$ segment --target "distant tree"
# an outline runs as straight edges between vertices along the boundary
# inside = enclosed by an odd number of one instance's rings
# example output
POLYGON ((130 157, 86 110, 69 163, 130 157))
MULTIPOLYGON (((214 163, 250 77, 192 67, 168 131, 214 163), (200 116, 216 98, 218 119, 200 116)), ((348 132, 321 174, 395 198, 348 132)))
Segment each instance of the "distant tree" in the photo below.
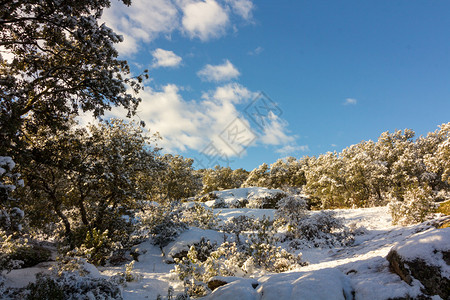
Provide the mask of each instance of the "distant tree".
POLYGON ((248 176, 246 180, 243 184, 243 187, 250 187, 254 186, 263 187, 267 187, 269 184, 269 166, 265 163, 263 163, 263 164, 251 171, 248 176))
MULTIPOLYGON (((67 125, 66 121, 69 115, 77 115, 79 110, 93 112, 94 116, 100 116, 112 106, 119 105, 127 109, 131 115, 141 100, 130 94, 129 89, 135 92, 141 89, 141 83, 146 73, 131 79, 129 66, 126 61, 117 59, 118 53, 114 45, 123 39, 104 24, 99 24, 103 9, 111 5, 109 0, 64 0, 60 1, 44 0, 21 0, 19 1, 1 1, 0 9, 0 154, 16 154, 19 138, 25 132, 37 132, 41 126, 59 127, 67 125)), ((130 0, 122 0, 125 4, 130 5, 130 0)))
POLYGON ((233 170, 229 167, 224 167, 216 166, 212 169, 207 169, 203 170, 202 174, 202 178, 203 188, 201 192, 203 194, 213 191, 228 189, 239 188, 245 181, 249 173, 245 170, 241 168, 233 170))
POLYGON ((439 130, 434 133, 430 133, 427 137, 428 143, 428 145, 432 145, 425 157, 426 164, 430 171, 432 171, 438 178, 440 177, 442 181, 447 183, 446 188, 448 189, 450 182, 450 122, 441 125, 439 130))
POLYGON ((320 155, 316 158, 309 158, 308 165, 305 169, 306 183, 304 190, 312 199, 313 203, 320 203, 320 208, 324 209, 331 208, 346 207, 346 198, 344 193, 346 181, 343 171, 344 171, 344 165, 337 152, 328 152, 325 154, 320 155))
POLYGON ((157 183, 155 186, 156 191, 154 193, 156 200, 167 201, 179 200, 195 196, 201 189, 201 179, 200 175, 196 173, 193 167, 193 159, 184 157, 180 155, 165 154, 157 159, 162 163, 163 167, 158 174, 157 183))

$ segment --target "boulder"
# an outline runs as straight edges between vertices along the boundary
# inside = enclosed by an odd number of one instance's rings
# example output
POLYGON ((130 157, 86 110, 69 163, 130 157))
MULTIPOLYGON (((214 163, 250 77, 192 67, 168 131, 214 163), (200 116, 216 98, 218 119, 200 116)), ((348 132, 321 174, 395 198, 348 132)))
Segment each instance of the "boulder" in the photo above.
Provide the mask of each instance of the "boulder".
POLYGON ((391 271, 399 275, 402 280, 411 285, 414 279, 418 280, 423 286, 422 292, 426 295, 434 296, 438 295, 443 299, 450 299, 450 227, 443 229, 431 229, 414 235, 404 242, 398 243, 391 249, 386 258, 389 262, 391 271))

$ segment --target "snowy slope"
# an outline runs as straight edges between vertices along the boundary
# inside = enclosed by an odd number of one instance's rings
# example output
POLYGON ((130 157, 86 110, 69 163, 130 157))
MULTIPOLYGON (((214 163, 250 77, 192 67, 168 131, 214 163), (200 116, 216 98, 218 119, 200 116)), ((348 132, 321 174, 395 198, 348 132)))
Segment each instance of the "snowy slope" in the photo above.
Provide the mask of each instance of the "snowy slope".
MULTIPOLYGON (((335 294, 339 290, 349 293, 354 292, 357 300, 374 300, 401 297, 407 294, 414 296, 420 292, 420 285, 416 281, 411 287, 403 281, 395 274, 389 271, 388 262, 385 258, 391 248, 398 242, 409 238, 418 232, 425 229, 424 225, 419 225, 406 227, 392 226, 390 214, 385 206, 379 208, 336 210, 337 216, 344 218, 346 224, 356 223, 366 228, 365 234, 357 236, 354 244, 350 247, 330 249, 311 248, 301 250, 304 259, 311 264, 291 272, 263 276, 254 278, 260 285, 255 290, 251 285, 251 281, 244 279, 236 281, 214 291, 207 299, 291 299, 298 299, 296 295, 300 295, 300 291, 306 289, 311 292, 302 292, 305 299, 343 299, 342 292, 335 294), (329 295, 340 295, 333 298, 329 295)), ((166 295, 168 286, 173 286, 177 292, 182 292, 182 284, 175 276, 168 273, 173 266, 165 264, 158 248, 148 245, 148 251, 136 265, 135 270, 145 275, 138 283, 129 284, 124 290, 124 299, 148 299, 143 295, 148 295, 150 299, 157 294, 166 295)), ((243 214, 259 217, 263 215, 273 216, 273 210, 231 209, 223 209, 220 218, 225 220, 232 216, 243 214)), ((197 233, 182 236, 173 244, 184 245, 197 233)), ((210 238, 217 238, 213 233, 210 238)))
MULTIPOLYGON (((450 230, 440 231, 423 224, 406 227, 393 226, 386 206, 376 208, 335 210, 337 216, 343 218, 346 225, 356 224, 365 228, 355 238, 355 242, 351 247, 333 248, 313 248, 299 250, 309 265, 286 273, 256 275, 251 279, 237 279, 231 283, 217 289, 205 299, 238 299, 261 300, 299 299, 301 294, 306 299, 345 299, 343 295, 355 294, 355 300, 382 300, 409 295, 413 297, 420 293, 420 284, 416 279, 411 286, 401 280, 399 276, 389 271, 389 266, 386 256, 391 248, 396 247, 397 243, 408 240, 409 246, 398 249, 409 255, 420 255, 420 250, 413 245, 420 244, 427 246, 429 239, 442 248, 449 247, 448 243, 450 230), (439 242, 437 232, 444 235, 439 242), (255 289, 252 285, 255 281, 259 284, 255 289)), ((183 291, 183 284, 171 271, 175 265, 166 263, 160 248, 147 242, 139 244, 139 261, 134 264, 134 272, 143 276, 136 282, 127 283, 123 290, 123 299, 155 299, 159 295, 165 297, 170 286, 178 293, 183 291)), ((166 254, 182 248, 187 249, 189 245, 204 237, 221 243, 222 233, 194 228, 185 232, 164 249, 166 254)), ((273 217, 273 210, 244 209, 219 209, 222 221, 243 214, 259 218, 264 215, 273 217)), ((20 276, 31 272, 38 272, 35 268, 14 271, 6 275, 7 280, 6 284, 17 286, 20 276)), ((120 271, 124 271, 124 267, 101 268, 102 276, 112 276, 120 271)), ((31 279, 22 280, 22 285, 31 279)))

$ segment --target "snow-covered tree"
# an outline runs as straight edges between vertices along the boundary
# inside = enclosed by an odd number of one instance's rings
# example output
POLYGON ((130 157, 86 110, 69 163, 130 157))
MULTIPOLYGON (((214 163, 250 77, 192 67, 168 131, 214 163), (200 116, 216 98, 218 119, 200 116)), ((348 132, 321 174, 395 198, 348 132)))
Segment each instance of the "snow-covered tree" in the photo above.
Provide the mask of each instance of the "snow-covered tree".
POLYGON ((48 129, 42 129, 28 139, 28 148, 30 156, 27 164, 20 167, 27 184, 23 198, 33 200, 24 202, 32 225, 43 225, 57 221, 63 222, 65 238, 71 242, 71 247, 75 246, 74 227, 83 229, 80 235, 84 238, 87 230, 95 228, 101 232, 109 231, 110 236, 117 237, 124 228, 124 219, 120 217, 127 209, 135 207, 143 200, 147 199, 147 182, 142 178, 151 178, 161 166, 155 159, 156 153, 148 145, 149 140, 143 133, 142 129, 117 119, 110 122, 91 126, 87 129, 76 129, 69 131, 59 131, 55 133, 48 129))
POLYGON ((12 233, 21 229, 21 225, 20 222, 24 216, 22 210, 17 207, 17 201, 10 194, 16 189, 16 185, 23 186, 23 180, 21 179, 19 174, 12 171, 15 166, 15 163, 11 157, 6 157, 0 156, 0 230, 4 230, 5 232, 12 233))
POLYGON ((343 192, 345 188, 344 166, 342 161, 339 157, 337 152, 328 152, 328 153, 320 155, 316 158, 308 158, 308 167, 305 168, 306 184, 304 187, 304 191, 311 197, 314 203, 318 203, 321 208, 327 208, 344 207, 346 204, 346 198, 343 192))
MULTIPOLYGON (((127 62, 119 59, 114 44, 120 42, 122 38, 105 25, 99 22, 103 9, 111 5, 109 0, 66 0, 58 1, 23 0, 19 1, 2 1, 0 7, 0 154, 12 153, 11 148, 18 148, 17 142, 25 127, 29 131, 35 131, 41 126, 63 126, 68 115, 75 114, 80 110, 93 112, 94 116, 99 116, 112 106, 121 105, 132 114, 141 100, 130 93, 129 89, 136 92, 141 89, 141 83, 146 74, 134 78, 130 77, 130 71, 127 62)), ((130 5, 130 0, 122 0, 125 4, 130 5)))
POLYGON ((427 187, 424 188, 420 186, 412 186, 405 191, 402 202, 394 197, 390 200, 389 207, 392 217, 393 224, 408 225, 425 221, 427 217, 435 211, 436 206, 433 200, 433 196, 431 188, 427 187))
POLYGON ((201 192, 203 195, 212 191, 217 191, 227 189, 239 188, 245 181, 249 173, 245 170, 241 168, 233 170, 229 167, 225 167, 215 166, 214 169, 207 169, 203 170, 202 174, 202 178, 203 188, 201 192))
POLYGON ((251 171, 248 176, 246 180, 243 184, 242 186, 245 187, 250 187, 255 186, 262 187, 266 187, 269 185, 268 178, 269 170, 269 166, 265 163, 263 163, 263 164, 251 171))
POLYGON ((155 200, 167 201, 180 200, 194 196, 198 193, 201 188, 201 180, 200 175, 197 174, 193 168, 193 159, 184 157, 180 155, 176 155, 166 154, 166 155, 159 157, 158 160, 163 165, 155 180, 156 182, 153 192, 154 197, 155 195, 155 200))
POLYGON ((428 151, 425 157, 425 161, 427 166, 438 178, 440 177, 442 181, 448 184, 446 187, 448 189, 450 182, 450 122, 445 124, 439 125, 440 129, 434 133, 429 133, 426 140, 432 140, 431 144, 435 146, 428 151))

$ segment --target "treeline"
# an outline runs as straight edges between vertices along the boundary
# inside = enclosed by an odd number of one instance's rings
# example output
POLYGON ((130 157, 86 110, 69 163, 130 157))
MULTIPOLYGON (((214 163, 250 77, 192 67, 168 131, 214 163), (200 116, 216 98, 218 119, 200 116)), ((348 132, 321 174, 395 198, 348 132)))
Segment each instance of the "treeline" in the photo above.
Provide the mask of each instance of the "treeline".
MULTIPOLYGON (((317 156, 306 156, 299 159, 291 157, 278 160, 269 166, 265 163, 250 172, 246 178, 240 177, 235 180, 232 175, 238 170, 233 171, 228 168, 217 168, 203 172, 203 191, 236 187, 242 181, 241 187, 255 186, 284 189, 294 189, 307 195, 314 207, 323 209, 353 207, 367 207, 386 204, 393 201, 405 202, 413 194, 420 198, 440 200, 444 199, 449 191, 450 183, 450 123, 440 125, 438 130, 430 133, 426 136, 415 138, 415 132, 409 129, 382 133, 376 142, 372 141, 364 141, 346 148, 340 152, 330 152, 317 156)), ((243 170, 239 170, 239 174, 244 174, 243 170)))

